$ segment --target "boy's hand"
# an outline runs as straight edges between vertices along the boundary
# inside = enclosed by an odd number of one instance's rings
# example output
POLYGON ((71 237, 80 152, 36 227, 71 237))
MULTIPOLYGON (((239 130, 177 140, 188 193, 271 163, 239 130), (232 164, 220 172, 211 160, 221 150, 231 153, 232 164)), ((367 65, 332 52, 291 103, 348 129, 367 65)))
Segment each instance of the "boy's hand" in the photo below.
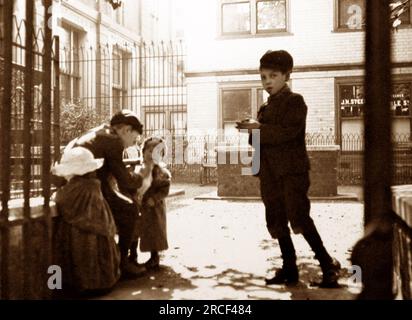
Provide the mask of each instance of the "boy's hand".
POLYGON ((247 119, 239 122, 236 122, 236 128, 240 130, 240 129, 244 129, 251 130, 258 129, 260 128, 260 124, 257 120, 251 119, 247 119))

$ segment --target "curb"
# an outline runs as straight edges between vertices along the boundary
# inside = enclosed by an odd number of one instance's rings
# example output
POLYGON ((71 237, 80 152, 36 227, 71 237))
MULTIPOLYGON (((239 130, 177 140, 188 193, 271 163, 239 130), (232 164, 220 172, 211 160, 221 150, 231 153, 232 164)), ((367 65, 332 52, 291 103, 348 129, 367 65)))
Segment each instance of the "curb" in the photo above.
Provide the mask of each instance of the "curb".
MULTIPOLYGON (((193 199, 198 200, 215 200, 238 201, 261 201, 261 197, 239 197, 235 196, 229 197, 231 196, 219 196, 215 193, 211 194, 209 194, 198 196, 193 199)), ((310 197, 308 198, 312 201, 331 201, 354 202, 352 201, 358 202, 359 200, 356 194, 341 194, 336 196, 314 197, 310 197)))
POLYGON ((169 193, 168 198, 174 197, 182 195, 185 195, 185 190, 183 189, 173 189, 175 190, 171 190, 169 193))

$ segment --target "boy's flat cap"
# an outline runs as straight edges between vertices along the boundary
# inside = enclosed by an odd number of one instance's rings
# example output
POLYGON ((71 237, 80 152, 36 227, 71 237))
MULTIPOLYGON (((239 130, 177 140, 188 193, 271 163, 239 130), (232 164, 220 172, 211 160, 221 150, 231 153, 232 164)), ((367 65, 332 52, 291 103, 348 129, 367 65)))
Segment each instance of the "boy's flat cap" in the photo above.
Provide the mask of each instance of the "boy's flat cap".
POLYGON ((129 110, 124 110, 117 112, 112 118, 110 122, 111 127, 112 126, 122 124, 128 125, 132 126, 133 130, 135 130, 140 134, 144 133, 143 132, 143 126, 139 120, 136 114, 129 110))
POLYGON ((260 69, 264 68, 277 70, 282 72, 284 73, 293 71, 292 70, 294 65, 293 58, 288 52, 284 50, 280 50, 274 51, 269 50, 261 57, 260 62, 260 69))

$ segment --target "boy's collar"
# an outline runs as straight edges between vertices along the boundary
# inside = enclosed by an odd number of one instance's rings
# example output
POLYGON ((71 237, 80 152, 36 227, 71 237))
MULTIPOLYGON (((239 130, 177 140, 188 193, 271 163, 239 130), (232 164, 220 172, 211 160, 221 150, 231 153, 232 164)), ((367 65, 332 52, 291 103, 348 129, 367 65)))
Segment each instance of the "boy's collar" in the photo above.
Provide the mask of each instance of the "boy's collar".
POLYGON ((282 89, 281 89, 276 93, 274 95, 270 95, 268 99, 268 101, 270 101, 286 93, 289 93, 291 91, 288 85, 289 84, 285 84, 283 88, 282 86, 282 89))

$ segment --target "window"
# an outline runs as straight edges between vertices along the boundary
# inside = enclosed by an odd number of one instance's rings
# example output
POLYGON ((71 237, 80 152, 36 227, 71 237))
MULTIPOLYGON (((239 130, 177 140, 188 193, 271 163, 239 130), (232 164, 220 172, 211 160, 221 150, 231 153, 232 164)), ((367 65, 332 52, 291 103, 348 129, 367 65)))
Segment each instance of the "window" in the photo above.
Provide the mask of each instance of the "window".
POLYGON ((266 100, 268 95, 262 88, 249 86, 242 88, 242 85, 233 85, 233 87, 222 88, 221 93, 222 113, 221 111, 222 121, 222 127, 227 133, 236 132, 235 126, 237 121, 247 118, 256 118, 258 109, 266 100))
POLYGON ((246 3, 228 3, 222 5, 223 27, 223 33, 240 33, 244 32, 249 33, 250 31, 250 24, 251 26, 250 19, 250 5, 247 1, 246 3))
MULTIPOLYGON (((360 77, 349 77, 347 78, 338 78, 336 83, 337 125, 336 129, 338 134, 337 141, 341 146, 343 151, 363 151, 364 124, 363 117, 365 100, 363 79, 360 77)), ((410 100, 412 93, 412 78, 409 76, 394 76, 392 91, 391 106, 392 122, 392 136, 395 142, 405 141, 409 139, 411 132, 411 123, 410 100)))
POLYGON ((35 0, 34 7, 34 26, 36 33, 37 33, 39 29, 44 29, 44 9, 45 11, 42 0, 35 0))
POLYGON ((159 134, 164 135, 167 131, 175 135, 184 135, 187 131, 187 109, 186 105, 172 105, 167 107, 161 106, 147 106, 143 107, 144 116, 143 117, 145 122, 144 125, 145 134, 149 135, 154 134, 159 134))
POLYGON ((341 85, 339 88, 340 104, 341 116, 342 118, 353 117, 358 117, 363 116, 363 106, 365 102, 364 99, 364 85, 341 85))
POLYGON ((338 0, 338 29, 359 30, 363 29, 365 22, 366 15, 365 8, 365 0, 338 0))
POLYGON ((278 30, 282 31, 286 31, 286 1, 257 1, 257 31, 274 31, 278 30))
POLYGON ((145 115, 145 121, 144 128, 146 132, 146 134, 150 135, 157 134, 163 134, 163 133, 165 129, 165 113, 161 111, 159 112, 147 112, 146 110, 145 115))
MULTIPOLYGON (((337 17, 335 25, 335 29, 342 31, 346 31, 363 30, 365 26, 366 18, 366 0, 335 0, 335 13, 337 17)), ((400 19, 402 23, 401 25, 406 25, 411 24, 412 19, 411 18, 412 14, 410 9, 401 14, 400 19)), ((390 0, 391 3, 395 3, 401 0, 390 0)))
POLYGON ((80 99, 80 83, 81 79, 80 75, 79 46, 79 33, 72 28, 63 26, 60 38, 62 51, 60 56, 61 74, 60 83, 61 87, 61 91, 60 95, 63 101, 74 101, 80 99))
POLYGON ((128 60, 126 54, 119 51, 115 51, 112 56, 112 112, 115 113, 125 108, 129 108, 128 101, 128 94, 127 83, 128 85, 127 76, 128 78, 127 65, 128 60))
POLYGON ((226 127, 227 124, 231 124, 242 119, 244 119, 252 117, 251 98, 251 89, 242 89, 240 90, 224 90, 222 94, 223 108, 223 121, 226 127))
MULTIPOLYGON (((409 4, 409 8, 402 13, 399 17, 399 18, 401 21, 401 25, 407 25, 412 23, 412 3, 410 0, 409 4)), ((390 2, 395 3, 396 3, 400 1, 401 0, 393 0, 390 2)))
POLYGON ((139 60, 140 66, 139 73, 140 83, 140 87, 144 88, 155 87, 179 87, 185 85, 185 63, 183 55, 177 48, 176 51, 168 52, 160 47, 154 46, 150 46, 143 54, 139 60), (155 54, 152 52, 159 52, 155 54))
MULTIPOLYGON (((364 112, 364 84, 343 84, 339 86, 339 94, 340 114, 342 118, 355 118, 363 116, 364 112)), ((399 117, 409 117, 410 113, 410 100, 412 89, 412 82, 396 82, 393 86, 391 105, 392 115, 399 117)))
POLYGON ((187 129, 187 113, 184 111, 173 111, 171 112, 170 113, 170 128, 173 134, 182 135, 186 133, 187 129))
POLYGON ((412 92, 412 82, 407 82, 405 83, 396 83, 393 85, 393 89, 391 103, 391 107, 392 111, 395 116, 410 116, 410 100, 412 92))
POLYGON ((267 0, 263 1, 259 0, 240 1, 228 0, 223 0, 221 3, 221 8, 220 12, 221 16, 221 35, 254 35, 264 33, 268 33, 287 32, 287 0, 267 0))

